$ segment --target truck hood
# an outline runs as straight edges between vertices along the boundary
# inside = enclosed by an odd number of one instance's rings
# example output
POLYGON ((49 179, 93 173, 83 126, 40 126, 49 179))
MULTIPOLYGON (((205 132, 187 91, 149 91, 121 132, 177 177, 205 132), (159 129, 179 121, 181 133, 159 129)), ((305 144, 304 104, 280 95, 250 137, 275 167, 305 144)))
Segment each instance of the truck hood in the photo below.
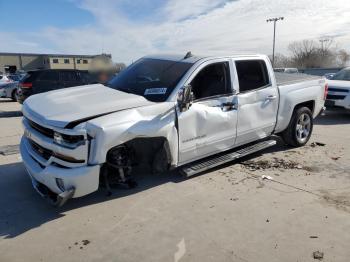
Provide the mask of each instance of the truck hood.
POLYGON ((334 80, 327 80, 328 86, 331 87, 336 87, 350 89, 350 81, 334 80))
POLYGON ((109 88, 101 84, 94 84, 58 90, 31 96, 25 101, 22 108, 23 114, 34 121, 38 121, 44 125, 62 128, 73 122, 77 122, 91 119, 100 116, 119 111, 134 108, 155 104, 147 100, 141 96, 123 92, 109 88))

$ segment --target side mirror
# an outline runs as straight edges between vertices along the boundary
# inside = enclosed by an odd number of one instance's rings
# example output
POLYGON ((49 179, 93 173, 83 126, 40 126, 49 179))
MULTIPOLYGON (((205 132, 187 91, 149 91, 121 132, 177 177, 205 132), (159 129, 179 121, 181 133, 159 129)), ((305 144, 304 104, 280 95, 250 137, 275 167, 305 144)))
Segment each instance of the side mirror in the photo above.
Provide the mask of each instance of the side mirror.
POLYGON ((188 110, 191 105, 193 100, 193 96, 192 89, 191 85, 188 85, 184 87, 179 91, 177 100, 179 109, 180 109, 180 112, 184 112, 188 110))

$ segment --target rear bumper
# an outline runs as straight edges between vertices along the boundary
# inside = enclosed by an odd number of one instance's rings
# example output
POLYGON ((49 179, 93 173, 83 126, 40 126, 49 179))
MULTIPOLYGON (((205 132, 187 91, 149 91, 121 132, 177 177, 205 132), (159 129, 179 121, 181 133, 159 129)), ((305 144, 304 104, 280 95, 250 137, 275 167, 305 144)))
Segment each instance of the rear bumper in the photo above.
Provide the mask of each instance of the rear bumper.
POLYGON ((50 161, 47 165, 44 165, 35 159, 37 157, 26 137, 22 137, 20 147, 20 151, 24 165, 32 181, 33 186, 38 192, 42 196, 49 200, 56 205, 61 205, 70 198, 75 198, 89 194, 97 190, 99 185, 99 179, 100 165, 88 166, 69 168, 61 167, 50 161))

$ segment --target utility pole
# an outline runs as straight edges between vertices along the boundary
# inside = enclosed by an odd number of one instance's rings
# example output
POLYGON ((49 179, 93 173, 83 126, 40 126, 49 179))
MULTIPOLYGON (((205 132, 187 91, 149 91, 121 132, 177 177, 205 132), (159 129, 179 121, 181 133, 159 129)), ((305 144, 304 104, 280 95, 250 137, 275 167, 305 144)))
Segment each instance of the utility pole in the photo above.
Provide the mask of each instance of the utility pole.
POLYGON ((273 18, 270 18, 265 21, 268 22, 273 22, 274 24, 273 42, 273 49, 272 64, 274 68, 275 51, 275 44, 276 28, 276 22, 280 20, 284 20, 284 17, 277 17, 273 18))
POLYGON ((326 50, 328 49, 331 43, 331 39, 327 38, 321 38, 323 39, 319 39, 320 44, 321 42, 321 46, 322 54, 324 55, 326 50))

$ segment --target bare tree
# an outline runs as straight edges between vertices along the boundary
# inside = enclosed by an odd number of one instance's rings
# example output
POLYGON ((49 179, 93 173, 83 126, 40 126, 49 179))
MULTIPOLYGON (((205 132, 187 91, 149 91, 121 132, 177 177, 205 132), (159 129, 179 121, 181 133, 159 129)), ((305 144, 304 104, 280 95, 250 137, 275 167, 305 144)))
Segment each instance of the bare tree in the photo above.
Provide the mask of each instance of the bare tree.
POLYGON ((125 63, 116 63, 115 65, 117 73, 118 73, 125 69, 126 67, 125 63))
MULTIPOLYGON (((288 57, 280 53, 276 53, 278 54, 275 54, 274 65, 275 68, 280 68, 291 67, 292 65, 291 59, 288 57)), ((269 57, 272 62, 272 56, 269 56, 269 57)))
POLYGON ((288 47, 289 50, 292 54, 292 64, 297 67, 314 67, 315 63, 315 59, 317 55, 316 49, 316 44, 314 40, 302 40, 304 41, 300 41, 292 42, 288 47))
POLYGON ((342 49, 338 51, 337 60, 337 66, 342 67, 346 66, 348 61, 350 60, 350 55, 346 50, 342 49))
POLYGON ((312 40, 306 40, 293 42, 287 47, 292 54, 290 60, 290 64, 295 67, 302 68, 316 68, 323 67, 342 66, 346 65, 350 58, 348 53, 344 50, 337 50, 339 49, 332 39, 320 39, 319 42, 312 40))

